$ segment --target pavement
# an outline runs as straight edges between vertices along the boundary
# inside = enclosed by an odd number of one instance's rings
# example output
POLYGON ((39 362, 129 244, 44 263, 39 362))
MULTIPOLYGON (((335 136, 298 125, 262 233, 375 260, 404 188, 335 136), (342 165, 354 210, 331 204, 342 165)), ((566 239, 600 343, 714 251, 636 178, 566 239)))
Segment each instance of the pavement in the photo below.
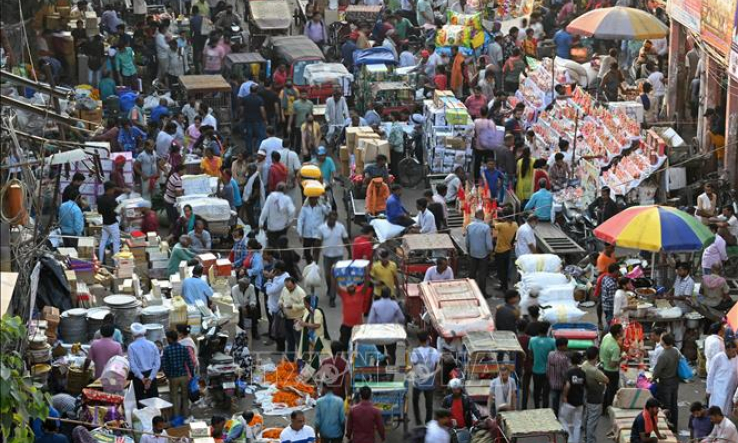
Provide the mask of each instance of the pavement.
MULTIPOLYGON (((699 400, 704 401, 705 385, 705 380, 699 379, 692 382, 681 384, 679 393, 680 415, 679 429, 687 429, 687 425, 690 403, 699 400)), ((196 418, 208 420, 215 414, 230 415, 254 407, 251 396, 244 398, 236 398, 229 411, 218 410, 211 407, 193 407, 193 414, 196 418)), ((325 302, 326 298, 321 296, 321 307, 326 315, 330 337, 338 338, 341 315, 341 300, 337 299, 337 307, 331 308, 325 302)), ((255 354, 258 361, 279 361, 280 355, 276 353, 274 345, 266 346, 261 340, 250 344, 249 349, 255 354)), ((615 440, 608 435, 610 429, 610 422, 608 418, 602 417, 600 421, 597 433, 597 442, 611 442, 615 440)), ((424 189, 420 188, 406 189, 402 198, 407 208, 414 208, 413 202, 422 195, 424 189)), ((489 278, 489 292, 492 296, 488 301, 491 310, 502 303, 502 294, 491 286, 496 286, 496 280, 489 278)), ((404 437, 403 427, 387 429, 387 442, 401 442, 404 437)), ((339 212, 339 222, 346 223, 346 214, 341 201, 343 189, 339 187, 336 191, 336 196, 339 212)), ((288 419, 280 417, 265 417, 265 426, 288 426, 288 419)), ((411 347, 417 345, 416 335, 417 331, 414 327, 409 327, 408 331, 411 347)), ((288 233, 291 245, 299 245, 295 229, 291 228, 288 233)), ((590 308, 583 321, 596 323, 594 308, 590 308)), ((301 207, 299 191, 295 189, 290 193, 297 208, 301 207)), ((438 390, 434 398, 434 406, 439 407, 443 394, 442 390, 438 390)), ((314 416, 314 410, 310 410, 306 412, 307 424, 312 423, 314 416)), ((264 315, 259 327, 263 334, 267 329, 266 317, 264 315)), ((412 407, 409 403, 408 408, 409 419, 413 420, 412 407)), ((320 296, 324 294, 325 289, 319 289, 315 292, 320 296)), ((359 229, 353 229, 354 236, 359 229)), ((409 425, 410 430, 413 426, 413 421, 409 425)), ((410 403, 411 395, 407 395, 410 403)))

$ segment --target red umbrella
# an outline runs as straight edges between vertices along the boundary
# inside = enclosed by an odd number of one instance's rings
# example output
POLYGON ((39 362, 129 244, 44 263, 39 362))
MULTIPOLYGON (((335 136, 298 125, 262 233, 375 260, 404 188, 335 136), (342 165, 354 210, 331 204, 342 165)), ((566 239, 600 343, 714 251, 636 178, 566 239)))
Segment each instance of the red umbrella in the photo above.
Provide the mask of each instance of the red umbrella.
POLYGON ((736 303, 726 315, 728 324, 734 331, 738 331, 738 303, 736 303))

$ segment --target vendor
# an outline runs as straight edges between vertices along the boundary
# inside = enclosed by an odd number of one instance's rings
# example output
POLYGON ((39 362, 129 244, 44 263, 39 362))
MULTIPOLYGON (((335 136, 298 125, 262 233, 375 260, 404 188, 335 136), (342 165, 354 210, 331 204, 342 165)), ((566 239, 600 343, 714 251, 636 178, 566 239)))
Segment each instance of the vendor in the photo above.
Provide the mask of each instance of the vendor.
POLYGON ((363 182, 364 186, 368 185, 371 180, 375 178, 380 177, 384 180, 385 183, 389 183, 389 172, 387 166, 387 157, 383 154, 378 154, 376 157, 375 162, 366 166, 364 170, 364 180, 363 182))
POLYGON ((393 224, 405 227, 409 227, 415 225, 415 221, 409 216, 409 212, 405 208, 402 203, 402 199, 401 199, 403 188, 398 184, 393 184, 391 188, 392 193, 387 200, 386 207, 386 212, 388 221, 393 224))
POLYGON ((75 200, 76 196, 80 194, 80 186, 85 182, 85 177, 82 173, 76 172, 73 176, 71 181, 64 189, 62 195, 62 203, 66 202, 70 200, 75 200), (74 192, 75 197, 72 196, 74 192))
POLYGON ((211 306, 211 298, 214 293, 212 289, 205 280, 202 279, 204 268, 200 263, 194 266, 192 273, 192 277, 185 278, 182 284, 182 297, 188 305, 195 306, 197 301, 202 301, 207 306, 211 306))
POLYGON ((722 209, 721 214, 716 217, 710 219, 710 223, 715 223, 718 227, 718 234, 720 234, 728 246, 735 246, 738 242, 738 219, 735 214, 735 210, 733 205, 725 205, 722 209))
POLYGON ((464 185, 465 174, 463 166, 459 166, 454 169, 454 172, 445 177, 444 183, 447 187, 447 192, 445 198, 447 206, 455 206, 458 196, 459 191, 464 185))
POLYGON ((195 259, 196 253, 190 248, 191 240, 189 236, 185 235, 181 235, 178 242, 172 248, 167 271, 170 276, 178 272, 179 264, 183 261, 187 261, 189 266, 189 262, 195 259))

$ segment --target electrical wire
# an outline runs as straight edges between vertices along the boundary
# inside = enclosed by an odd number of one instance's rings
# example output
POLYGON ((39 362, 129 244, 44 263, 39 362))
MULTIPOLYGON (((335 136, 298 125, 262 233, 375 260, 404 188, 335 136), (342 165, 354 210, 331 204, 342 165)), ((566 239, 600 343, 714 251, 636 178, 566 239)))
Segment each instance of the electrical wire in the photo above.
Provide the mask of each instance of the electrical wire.
POLYGON ((28 191, 28 189, 22 181, 14 178, 9 180, 0 190, 0 219, 4 222, 12 226, 18 224, 27 214, 25 207, 25 200, 30 198, 28 191), (22 206, 18 214, 12 217, 8 217, 5 212, 5 199, 9 189, 14 185, 21 187, 21 204, 22 206))

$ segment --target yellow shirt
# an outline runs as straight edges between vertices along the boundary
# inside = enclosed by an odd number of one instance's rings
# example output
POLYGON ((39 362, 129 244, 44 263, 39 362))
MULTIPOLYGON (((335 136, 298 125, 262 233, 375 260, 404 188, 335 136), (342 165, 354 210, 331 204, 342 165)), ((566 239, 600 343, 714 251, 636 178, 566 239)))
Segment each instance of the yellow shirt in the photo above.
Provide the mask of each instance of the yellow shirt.
POLYGON ((375 283, 374 292, 375 296, 381 296, 382 290, 385 287, 390 288, 392 297, 396 296, 395 276, 398 269, 396 263, 391 261, 386 266, 380 261, 376 261, 372 266, 371 272, 370 274, 375 283))
POLYGON ((296 286, 294 290, 290 292, 285 286, 282 291, 279 301, 284 308, 284 312, 286 317, 293 320, 302 318, 305 313, 306 309, 304 305, 304 299, 306 295, 303 289, 298 286, 296 286))
POLYGON ((512 243, 515 237, 518 227, 516 222, 508 223, 510 222, 498 222, 494 224, 494 228, 496 237, 495 253, 502 253, 512 250, 512 243))
POLYGON ((220 169, 222 165, 222 159, 219 157, 213 157, 212 161, 206 157, 201 160, 201 169, 203 173, 209 175, 213 177, 220 177, 220 169))

